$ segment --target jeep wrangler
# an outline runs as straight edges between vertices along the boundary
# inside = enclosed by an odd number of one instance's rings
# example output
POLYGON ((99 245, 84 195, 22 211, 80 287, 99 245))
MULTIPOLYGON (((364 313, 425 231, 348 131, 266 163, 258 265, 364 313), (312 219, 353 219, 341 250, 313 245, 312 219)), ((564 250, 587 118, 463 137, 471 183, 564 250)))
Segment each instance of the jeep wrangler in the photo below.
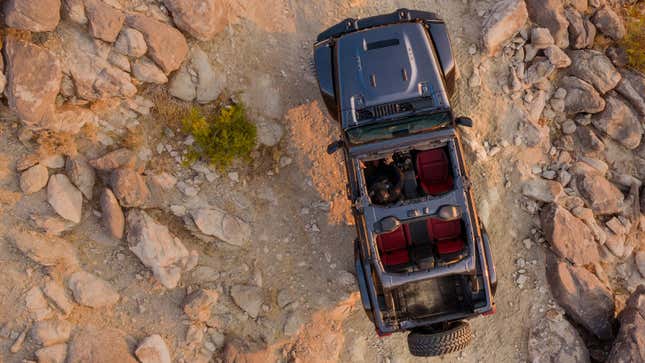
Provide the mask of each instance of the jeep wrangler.
POLYGON ((437 356, 461 350, 471 342, 472 334, 468 319, 495 313, 494 297, 497 281, 487 234, 478 218, 460 141, 458 126, 472 127, 472 119, 454 116, 449 101, 455 90, 456 66, 445 23, 433 13, 401 9, 394 13, 361 19, 347 19, 320 34, 314 46, 314 64, 321 94, 329 113, 341 125, 341 138, 328 146, 327 153, 343 150, 348 180, 347 188, 358 236, 354 243, 355 267, 363 308, 380 336, 407 331, 409 351, 416 356, 437 356))

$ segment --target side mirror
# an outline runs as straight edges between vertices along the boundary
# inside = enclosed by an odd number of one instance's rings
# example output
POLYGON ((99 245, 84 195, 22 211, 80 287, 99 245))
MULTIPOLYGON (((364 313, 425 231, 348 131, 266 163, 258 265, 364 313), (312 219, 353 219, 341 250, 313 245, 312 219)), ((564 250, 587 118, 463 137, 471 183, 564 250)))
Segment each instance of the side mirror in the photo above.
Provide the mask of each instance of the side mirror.
POLYGON ((338 149, 344 146, 344 141, 340 140, 338 140, 328 145, 327 149, 327 153, 331 155, 331 154, 335 153, 338 149))
POLYGON ((460 125, 466 127, 473 127, 473 121, 471 118, 462 116, 455 119, 457 125, 460 125))

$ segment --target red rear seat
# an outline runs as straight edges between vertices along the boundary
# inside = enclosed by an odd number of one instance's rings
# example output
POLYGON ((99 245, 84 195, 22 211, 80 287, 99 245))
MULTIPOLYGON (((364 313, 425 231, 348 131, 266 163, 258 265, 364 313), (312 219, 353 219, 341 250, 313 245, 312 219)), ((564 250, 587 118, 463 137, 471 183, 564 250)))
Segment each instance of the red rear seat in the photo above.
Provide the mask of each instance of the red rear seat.
POLYGON ((431 149, 433 150, 422 151, 417 154, 416 161, 417 171, 422 189, 429 195, 437 195, 448 192, 453 189, 453 179, 451 171, 449 158, 444 149, 431 149))
POLYGON ((462 238, 461 227, 461 220, 449 221, 444 221, 437 219, 431 218, 427 220, 428 233, 429 233, 431 239, 436 240, 437 250, 440 256, 445 256, 461 252, 464 248, 464 242, 462 238))
POLYGON ((386 266, 401 265, 409 262, 410 260, 409 254, 407 248, 408 245, 406 235, 403 226, 402 226, 391 232, 383 234, 377 236, 377 243, 381 256, 382 263, 386 266))

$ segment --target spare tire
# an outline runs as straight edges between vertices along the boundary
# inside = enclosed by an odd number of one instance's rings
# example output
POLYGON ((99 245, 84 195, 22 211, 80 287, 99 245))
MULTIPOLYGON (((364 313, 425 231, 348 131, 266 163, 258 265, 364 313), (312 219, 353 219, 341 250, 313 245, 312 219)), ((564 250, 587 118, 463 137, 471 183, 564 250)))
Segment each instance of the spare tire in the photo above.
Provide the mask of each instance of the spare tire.
POLYGON ((472 331, 469 323, 463 321, 459 321, 450 324, 447 329, 439 330, 433 330, 424 328, 413 330, 408 336, 408 344, 409 350, 412 355, 421 357, 438 356, 463 350, 472 341, 472 331))

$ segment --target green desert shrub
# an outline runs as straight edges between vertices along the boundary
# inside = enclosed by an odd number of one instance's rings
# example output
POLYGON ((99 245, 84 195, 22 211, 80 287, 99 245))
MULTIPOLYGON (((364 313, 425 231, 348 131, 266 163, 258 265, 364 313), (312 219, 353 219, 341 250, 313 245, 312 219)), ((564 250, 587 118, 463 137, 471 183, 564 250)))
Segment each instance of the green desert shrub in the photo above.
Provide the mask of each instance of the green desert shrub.
POLYGON ((194 143, 189 149, 185 159, 188 165, 198 160, 204 160, 221 170, 228 168, 236 158, 249 160, 251 152, 256 144, 257 131, 255 125, 247 119, 243 104, 233 104, 222 108, 218 111, 211 115, 204 115, 199 108, 193 107, 182 120, 183 131, 194 138, 194 143))

